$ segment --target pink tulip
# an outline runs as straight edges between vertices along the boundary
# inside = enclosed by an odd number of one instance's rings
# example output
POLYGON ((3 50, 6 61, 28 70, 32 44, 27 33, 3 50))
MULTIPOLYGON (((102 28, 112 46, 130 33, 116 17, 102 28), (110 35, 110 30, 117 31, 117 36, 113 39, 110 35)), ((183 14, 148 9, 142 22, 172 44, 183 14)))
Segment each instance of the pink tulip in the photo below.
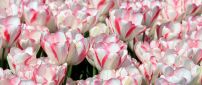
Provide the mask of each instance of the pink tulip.
POLYGON ((129 67, 120 68, 117 70, 106 70, 106 69, 101 71, 99 74, 91 78, 89 78, 85 80, 80 80, 76 82, 80 85, 90 85, 88 84, 97 85, 114 85, 112 84, 121 85, 141 85, 142 83, 142 76, 137 68, 133 66, 127 66, 129 67))
POLYGON ((117 69, 123 62, 123 61, 127 56, 127 51, 126 46, 123 42, 119 40, 117 36, 113 35, 108 35, 104 34, 99 36, 98 36, 94 38, 92 42, 92 46, 89 51, 88 57, 87 58, 90 63, 95 66, 98 70, 107 69, 117 69))
POLYGON ((7 70, 3 70, 1 67, 0 70, 0 84, 4 85, 2 84, 7 85, 18 85, 19 81, 20 83, 20 78, 19 78, 10 71, 12 70, 5 69, 7 70))
POLYGON ((201 13, 201 4, 198 4, 202 2, 199 0, 177 0, 179 1, 173 0, 166 0, 166 1, 161 3, 163 7, 162 11, 160 15, 161 15, 161 22, 159 23, 163 23, 169 21, 180 21, 186 17, 188 15, 192 15, 194 16, 198 14, 199 13, 201 13))
POLYGON ((140 64, 137 60, 128 55, 120 66, 119 68, 123 67, 134 66, 139 66, 140 64))
POLYGON ((176 38, 174 39, 178 38, 181 38, 182 34, 182 29, 183 31, 182 25, 178 22, 169 22, 165 24, 164 24, 158 28, 157 27, 157 32, 158 38, 161 38, 162 37, 168 40, 176 38))
POLYGON ((143 77, 139 70, 135 67, 133 66, 129 66, 127 67, 118 69, 116 72, 116 74, 117 78, 121 80, 122 85, 140 85, 144 82, 142 82, 143 77))
POLYGON ((3 41, 3 45, 4 43, 3 47, 9 47, 13 45, 20 35, 21 33, 21 26, 20 19, 16 16, 8 16, 8 17, 0 19, 1 28, 0 30, 3 41))
POLYGON ((82 36, 78 31, 69 31, 71 32, 66 32, 67 39, 69 39, 70 43, 70 45, 68 49, 67 63, 71 65, 76 65, 82 62, 85 58, 88 52, 90 45, 88 39, 84 38, 83 34, 82 36))
POLYGON ((116 9, 111 11, 110 13, 110 17, 108 21, 108 19, 106 19, 106 22, 110 28, 111 28, 112 32, 117 33, 115 34, 119 35, 120 39, 124 41, 128 41, 133 39, 133 38, 137 36, 141 33, 145 31, 145 27, 141 25, 141 24, 143 20, 143 15, 141 13, 137 13, 131 9, 127 9, 121 8, 120 9, 116 9))
POLYGON ((36 57, 35 57, 33 52, 33 48, 30 47, 24 50, 19 50, 21 49, 17 48, 14 47, 10 49, 10 53, 9 53, 7 58, 9 66, 13 73, 16 73, 21 69, 30 65, 30 63, 34 62, 35 64, 34 60, 35 62, 36 57))
POLYGON ((103 70, 96 76, 97 78, 105 81, 113 78, 116 78, 116 70, 112 70, 108 69, 110 70, 103 70))
POLYGON ((190 71, 186 70, 188 69, 182 68, 177 68, 174 70, 173 68, 169 67, 167 67, 163 73, 163 75, 161 75, 160 80, 159 78, 156 82, 158 85, 158 83, 171 84, 189 84, 191 81, 192 76, 191 75, 190 71))
POLYGON ((22 1, 21 0, 17 1, 11 0, 1 0, 0 3, 1 7, 0 5, 0 13, 1 11, 0 16, 1 18, 5 17, 4 18, 8 16, 16 16, 21 17, 22 15, 22 10, 20 8, 21 5, 18 3, 22 1))
POLYGON ((55 26, 54 19, 54 18, 51 13, 49 9, 48 10, 48 6, 43 4, 43 3, 36 0, 32 0, 34 1, 30 1, 26 3, 24 1, 24 10, 23 14, 25 19, 26 24, 33 25, 38 25, 47 26, 50 30, 50 32, 53 32, 57 30, 55 26))
POLYGON ((145 62, 149 61, 149 59, 153 56, 151 52, 151 49, 148 43, 147 42, 141 43, 143 42, 137 42, 135 46, 134 47, 135 52, 138 58, 141 62, 145 62))
POLYGON ((86 0, 88 1, 84 3, 86 3, 88 7, 98 9, 98 14, 97 14, 99 17, 99 21, 104 21, 107 16, 107 12, 108 14, 112 9, 117 8, 118 8, 118 7, 121 3, 123 1, 115 0, 86 0))
POLYGON ((23 80, 16 75, 11 72, 11 70, 5 69, 7 70, 3 70, 1 67, 0 69, 0 84, 3 85, 37 85, 34 81, 30 80, 23 80))
POLYGON ((154 8, 149 10, 144 13, 144 17, 143 21, 146 26, 153 26, 153 25, 158 17, 161 11, 161 8, 158 6, 154 7, 154 8))
POLYGON ((97 21, 97 15, 96 17, 97 11, 96 9, 91 9, 80 5, 76 3, 70 3, 72 4, 67 4, 64 6, 68 5, 69 6, 64 8, 66 9, 59 10, 56 15, 55 18, 56 16, 56 23, 58 28, 61 29, 79 29, 81 33, 85 33, 86 32, 95 25, 96 25, 97 21))
POLYGON ((35 26, 23 25, 23 29, 21 35, 18 39, 16 45, 17 43, 17 47, 21 49, 26 49, 28 47, 33 47, 34 49, 35 54, 37 53, 40 47, 40 41, 42 37, 43 36, 49 33, 48 28, 41 26, 35 26))
POLYGON ((40 61, 39 59, 37 63, 35 63, 35 65, 20 69, 18 72, 19 73, 16 73, 20 78, 26 80, 30 80, 30 79, 36 83, 37 84, 49 85, 50 84, 59 85, 62 81, 64 78, 65 77, 67 64, 64 64, 60 66, 54 65, 56 64, 51 64, 47 62, 41 61, 43 62, 38 62, 40 61))
POLYGON ((156 61, 154 57, 151 57, 150 61, 142 64, 138 67, 140 71, 143 76, 144 81, 142 82, 145 84, 150 84, 154 83, 154 82, 160 73, 161 72, 162 64, 157 62, 157 59, 156 61))
POLYGON ((109 34, 109 30, 110 31, 108 26, 106 24, 102 23, 98 23, 98 24, 94 26, 94 27, 90 29, 89 34, 90 37, 94 37, 104 33, 107 34, 109 34))
POLYGON ((41 45, 44 50, 47 54, 50 59, 54 62, 59 65, 60 64, 62 64, 66 62, 68 53, 70 52, 68 51, 70 44, 70 40, 67 39, 64 32, 58 32, 56 33, 48 34, 43 37, 41 41, 41 45))

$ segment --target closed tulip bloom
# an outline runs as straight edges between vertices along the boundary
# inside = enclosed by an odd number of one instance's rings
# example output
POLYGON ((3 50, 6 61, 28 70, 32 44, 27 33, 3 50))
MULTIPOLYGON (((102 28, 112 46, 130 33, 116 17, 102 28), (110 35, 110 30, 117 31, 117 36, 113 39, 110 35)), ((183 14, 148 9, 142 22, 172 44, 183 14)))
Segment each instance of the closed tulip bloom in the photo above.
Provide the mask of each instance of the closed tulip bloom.
POLYGON ((68 52, 67 61, 68 64, 72 65, 76 65, 82 62, 85 58, 88 52, 90 45, 88 39, 84 38, 85 37, 78 32, 79 31, 74 30, 73 31, 67 32, 66 33, 67 39, 69 39, 70 43, 68 44, 70 44, 68 52))
POLYGON ((8 16, 8 17, 0 19, 0 29, 1 27, 0 31, 3 41, 4 45, 3 43, 3 47, 9 47, 13 45, 19 37, 21 33, 21 24, 20 19, 16 16, 8 16))
POLYGON ((22 49, 26 49, 28 47, 33 47, 34 49, 34 50, 35 55, 38 51, 40 47, 40 41, 42 37, 43 36, 49 33, 48 28, 47 28, 43 26, 36 26, 24 25, 22 31, 22 32, 19 38, 18 39, 16 44, 18 48, 22 49))
POLYGON ((48 6, 37 0, 33 0, 26 3, 24 2, 23 1, 24 5, 24 9, 23 13, 26 24, 33 25, 38 25, 47 26, 49 28, 50 32, 55 32, 57 30, 56 27, 54 20, 54 18, 48 7, 48 6))
POLYGON ((33 61, 37 58, 34 56, 33 50, 34 49, 30 47, 24 50, 20 50, 19 48, 14 47, 10 49, 10 53, 9 53, 7 58, 9 66, 13 73, 16 73, 21 69, 29 65, 30 65, 31 62, 35 62, 33 61))
POLYGON ((59 65, 60 64, 62 64, 66 62, 68 53, 69 53, 68 51, 70 44, 70 42, 66 37, 64 32, 55 32, 57 33, 48 34, 43 37, 41 41, 41 45, 44 50, 47 54, 50 59, 54 62, 59 65))
POLYGON ((108 35, 105 34, 95 37, 95 39, 91 42, 92 46, 89 51, 89 54, 87 58, 89 62, 95 66, 98 70, 107 69, 117 69, 123 62, 123 61, 127 56, 127 49, 126 44, 125 44, 121 41, 119 40, 117 36, 113 35, 108 35))
POLYGON ((93 8, 99 9, 98 10, 99 21, 104 21, 107 16, 108 13, 115 8, 118 8, 121 3, 122 2, 124 1, 114 0, 88 0, 86 1, 90 3, 88 3, 84 2, 86 3, 88 7, 93 8))
POLYGON ((61 29, 79 29, 81 33, 85 33, 86 32, 95 25, 96 25, 97 21, 97 15, 96 17, 97 11, 98 10, 94 9, 85 7, 80 5, 76 3, 72 3, 68 5, 70 5, 70 7, 66 7, 66 9, 61 10, 60 9, 57 13, 55 17, 56 17, 56 23, 58 28, 61 29))
POLYGON ((107 18, 106 21, 111 30, 118 35, 119 35, 120 39, 124 41, 129 41, 131 40, 141 33, 145 31, 145 28, 142 24, 141 26, 143 19, 143 14, 139 13, 137 13, 131 9, 130 10, 122 8, 118 9, 115 9, 110 12, 110 14, 109 21, 107 18))
POLYGON ((155 6, 152 10, 152 8, 144 13, 144 17, 143 21, 145 25, 149 27, 149 26, 153 26, 153 25, 157 19, 161 11, 161 8, 159 6, 155 6))

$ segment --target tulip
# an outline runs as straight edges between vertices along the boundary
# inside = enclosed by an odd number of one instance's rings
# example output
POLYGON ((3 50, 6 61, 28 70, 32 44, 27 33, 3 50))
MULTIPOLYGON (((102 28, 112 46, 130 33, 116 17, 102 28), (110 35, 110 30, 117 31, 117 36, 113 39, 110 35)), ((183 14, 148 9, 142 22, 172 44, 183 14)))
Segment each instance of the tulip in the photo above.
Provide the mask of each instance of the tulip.
POLYGON ((89 34, 90 32, 90 37, 94 37, 104 33, 107 34, 109 34, 109 28, 105 25, 107 24, 102 23, 98 23, 97 25, 90 29, 89 34))
POLYGON ((103 80, 108 80, 114 78, 116 78, 116 71, 114 70, 102 70, 99 74, 98 76, 97 74, 97 78, 103 80))
POLYGON ((1 14, 0 12, 0 18, 4 18, 8 16, 16 16, 21 17, 22 15, 22 10, 20 8, 21 5, 19 5, 20 0, 19 1, 7 0, 1 0, 0 3, 0 10, 1 14))
POLYGON ((19 48, 13 47, 10 49, 10 53, 9 53, 7 58, 9 66, 13 73, 16 73, 21 69, 29 65, 31 64, 29 63, 35 62, 33 61, 37 58, 35 56, 34 58, 33 48, 30 47, 24 50, 20 50, 19 48))
POLYGON ((162 37, 168 40, 176 38, 174 39, 178 38, 181 38, 182 35, 181 35, 183 28, 182 30, 182 25, 178 22, 169 22, 165 24, 164 24, 157 29, 157 34, 159 38, 162 37))
POLYGON ((58 32, 56 33, 48 34, 43 37, 41 41, 41 45, 44 50, 47 54, 50 59, 54 62, 59 65, 65 63, 67 59, 67 56, 69 52, 68 50, 70 45, 70 42, 66 37, 64 32, 58 32))
POLYGON ((48 34, 48 28, 41 26, 34 26, 24 25, 23 29, 22 30, 21 36, 18 38, 17 43, 16 43, 18 48, 22 49, 26 49, 28 47, 33 47, 34 49, 34 51, 35 55, 38 51, 40 47, 40 41, 42 37, 43 36, 47 34, 48 34))
POLYGON ((19 81, 20 83, 20 78, 19 78, 15 75, 13 74, 11 70, 5 69, 7 70, 3 70, 1 67, 0 70, 0 84, 13 85, 18 85, 19 81))
POLYGON ((61 10, 60 9, 57 13, 55 17, 56 17, 56 23, 58 28, 61 29, 79 29, 81 33, 85 33, 86 32, 95 25, 96 25, 97 21, 97 15, 96 17, 97 11, 96 9, 92 9, 85 7, 82 6, 76 3, 72 3, 71 2, 70 7, 66 7, 66 9, 61 10))
MULTIPOLYGON (((44 84, 48 85, 50 84, 59 85, 62 81, 64 78, 65 77, 67 64, 64 64, 60 66, 54 65, 56 64, 51 64, 47 62, 44 61, 42 62, 35 63, 35 65, 20 69, 18 72, 19 73, 16 73, 20 78, 26 80, 30 80, 30 79, 36 83, 37 84, 44 84)), ((39 59, 38 60, 39 62, 39 59)))
POLYGON ((194 16, 198 14, 199 13, 201 13, 201 6, 202 5, 198 4, 202 2, 199 0, 185 0, 187 1, 181 0, 177 1, 173 0, 166 0, 166 1, 161 3, 163 7, 161 8, 163 8, 161 14, 160 13, 161 17, 161 22, 159 23, 164 23, 168 21, 180 21, 186 17, 188 15, 192 15, 194 16))
POLYGON ((77 65, 82 62, 85 58, 88 52, 90 46, 88 40, 82 35, 77 31, 69 31, 71 32, 66 32, 66 36, 69 40, 70 42, 67 58, 67 63, 71 65, 77 65))
POLYGON ((161 9, 159 6, 157 6, 152 9, 144 13, 144 17, 143 21, 146 26, 152 26, 154 24, 160 13, 161 9))
POLYGON ((154 83, 154 82, 160 73, 161 72, 162 64, 157 62, 157 60, 153 57, 151 57, 150 61, 147 62, 142 64, 138 67, 140 71, 143 76, 143 80, 144 78, 143 83, 144 84, 150 84, 154 83))
POLYGON ((156 83, 163 83, 164 82, 166 84, 186 84, 190 83, 192 77, 190 71, 186 70, 188 69, 182 68, 178 68, 174 70, 173 68, 169 67, 167 67, 165 71, 164 70, 163 75, 161 75, 160 79, 157 80, 156 83))
POLYGON ((127 56, 127 49, 126 44, 125 44, 121 41, 119 40, 117 36, 113 35, 108 35, 105 34, 98 36, 93 39, 91 44, 92 46, 89 51, 88 57, 87 58, 90 63, 95 66, 98 70, 107 69, 117 69, 123 62, 123 61, 127 56))
POLYGON ((117 8, 118 8, 118 7, 121 3, 123 1, 115 0, 88 0, 89 3, 84 2, 86 3, 88 7, 93 8, 95 8, 99 10, 97 15, 99 16, 99 21, 104 21, 104 20, 107 16, 106 17, 107 13, 109 13, 112 9, 117 8))
POLYGON ((119 68, 123 67, 134 66, 139 66, 140 63, 135 59, 128 55, 120 66, 119 68))
POLYGON ((13 45, 19 37, 21 33, 21 26, 20 19, 16 16, 8 16, 8 17, 0 19, 0 28, 1 28, 0 30, 3 41, 3 47, 9 47, 13 45))
POLYGON ((105 20, 107 21, 106 22, 112 31, 113 32, 117 34, 118 36, 119 34, 120 39, 124 41, 128 41, 132 40, 136 36, 145 31, 145 27, 141 25, 143 19, 143 15, 140 13, 133 13, 133 10, 129 10, 122 8, 118 9, 116 9, 111 11, 110 14, 110 18, 105 20))
POLYGON ((122 85, 132 85, 130 84, 135 85, 141 85, 142 83, 142 79, 143 77, 139 70, 134 66, 127 66, 129 67, 124 67, 117 70, 116 73, 116 77, 120 79, 122 83, 122 85))
POLYGON ((95 85, 93 84, 100 85, 109 85, 114 84, 118 85, 116 84, 121 85, 141 85, 142 83, 142 76, 137 68, 133 66, 130 66, 126 67, 120 68, 116 70, 113 69, 113 70, 106 69, 102 70, 99 74, 91 78, 89 78, 85 80, 80 80, 76 82, 80 85, 85 84, 85 85, 88 84, 86 85, 90 84, 95 85))
POLYGON ((24 10, 23 14, 25 19, 26 24, 31 25, 38 25, 47 26, 49 28, 50 32, 55 32, 57 30, 54 22, 54 18, 47 6, 48 5, 41 4, 43 3, 36 0, 32 0, 34 1, 30 1, 26 3, 24 1, 24 10))

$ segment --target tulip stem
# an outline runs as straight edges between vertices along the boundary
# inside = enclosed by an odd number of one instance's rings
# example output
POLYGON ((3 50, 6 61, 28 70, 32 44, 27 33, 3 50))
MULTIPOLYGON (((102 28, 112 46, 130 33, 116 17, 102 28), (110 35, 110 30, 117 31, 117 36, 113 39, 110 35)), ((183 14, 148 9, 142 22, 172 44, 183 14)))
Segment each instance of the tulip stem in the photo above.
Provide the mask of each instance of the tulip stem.
POLYGON ((3 48, 2 57, 2 63, 1 61, 2 68, 6 67, 4 65, 4 60, 5 62, 4 58, 5 48, 3 48))
POLYGON ((93 76, 96 75, 96 69, 97 68, 93 67, 93 76))
POLYGON ((68 68, 68 72, 67 76, 70 77, 71 77, 72 71, 72 65, 69 65, 68 68))

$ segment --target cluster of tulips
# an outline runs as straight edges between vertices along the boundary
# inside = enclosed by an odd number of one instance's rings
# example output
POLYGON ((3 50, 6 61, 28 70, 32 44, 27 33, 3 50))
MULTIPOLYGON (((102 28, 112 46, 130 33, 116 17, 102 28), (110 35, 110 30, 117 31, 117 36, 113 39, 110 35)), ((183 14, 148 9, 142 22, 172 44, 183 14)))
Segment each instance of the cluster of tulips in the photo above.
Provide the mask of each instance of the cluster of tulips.
MULTIPOLYGON (((202 0, 0 0, 0 81, 0 85, 154 85, 202 85, 202 0), (72 66, 77 66, 86 60, 93 68, 93 76, 83 79, 75 80, 71 78, 72 66), (98 71, 98 74, 94 74, 94 71, 98 71)), ((80 69, 74 72, 80 72, 83 69, 80 69)))

